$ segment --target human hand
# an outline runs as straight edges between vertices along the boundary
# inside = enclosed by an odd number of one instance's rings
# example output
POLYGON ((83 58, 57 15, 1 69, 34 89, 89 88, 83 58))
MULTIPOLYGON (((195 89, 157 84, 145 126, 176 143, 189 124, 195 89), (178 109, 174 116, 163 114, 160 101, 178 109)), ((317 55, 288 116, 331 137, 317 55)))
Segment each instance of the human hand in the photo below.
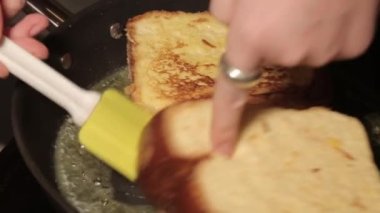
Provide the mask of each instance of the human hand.
MULTIPOLYGON (((226 58, 229 63, 247 73, 257 72, 257 68, 263 65, 275 65, 287 67, 302 65, 317 67, 322 66, 333 60, 351 59, 361 55, 368 47, 373 37, 379 2, 378 0, 320 0, 316 1, 306 0, 212 0, 210 6, 211 13, 230 26, 227 43, 226 58)), ((215 150, 228 155, 232 154, 238 138, 240 119, 247 97, 247 92, 234 86, 226 77, 220 75, 217 82, 214 97, 212 135, 215 150)))
MULTIPOLYGON (((25 0, 2 0, 0 4, 0 39, 3 35, 7 35, 9 38, 35 56, 41 59, 44 59, 48 57, 48 49, 40 42, 32 37, 35 36, 44 30, 49 25, 47 18, 41 15, 37 14, 32 14, 28 15, 13 27, 9 29, 4 29, 4 19, 10 18, 17 14, 23 7, 25 3, 25 0)), ((0 78, 4 78, 8 76, 8 72, 6 67, 0 63, 0 78)))

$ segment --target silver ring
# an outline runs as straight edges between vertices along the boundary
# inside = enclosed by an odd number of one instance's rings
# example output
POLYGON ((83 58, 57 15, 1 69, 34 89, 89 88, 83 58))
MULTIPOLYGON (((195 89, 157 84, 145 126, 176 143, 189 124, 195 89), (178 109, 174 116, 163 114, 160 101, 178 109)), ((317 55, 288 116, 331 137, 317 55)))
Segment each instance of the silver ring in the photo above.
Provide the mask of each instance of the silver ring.
POLYGON ((261 76, 261 72, 244 72, 241 70, 237 68, 230 65, 227 61, 224 54, 221 57, 219 68, 226 78, 239 88, 246 89, 253 87, 258 81, 257 81, 261 76))

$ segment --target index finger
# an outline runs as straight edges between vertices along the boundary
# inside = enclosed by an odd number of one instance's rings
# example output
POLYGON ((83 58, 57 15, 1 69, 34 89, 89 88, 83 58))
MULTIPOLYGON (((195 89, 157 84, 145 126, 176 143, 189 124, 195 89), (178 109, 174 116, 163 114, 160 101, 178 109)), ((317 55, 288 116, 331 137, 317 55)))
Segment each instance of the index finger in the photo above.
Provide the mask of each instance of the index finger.
POLYGON ((237 0, 235 2, 238 12, 235 12, 232 18, 231 17, 229 28, 227 40, 226 57, 231 66, 238 68, 243 72, 257 72, 260 65, 261 65, 262 61, 260 46, 258 39, 254 39, 259 37, 258 35, 260 26, 260 22, 256 17, 255 11, 252 11, 252 0, 237 0))
POLYGON ((229 156, 233 153, 239 137, 240 129, 240 124, 241 116, 244 110, 244 107, 247 101, 248 94, 247 92, 236 87, 229 82, 223 74, 219 74, 215 87, 215 90, 213 98, 213 110, 211 136, 213 147, 215 151, 224 155, 229 156))

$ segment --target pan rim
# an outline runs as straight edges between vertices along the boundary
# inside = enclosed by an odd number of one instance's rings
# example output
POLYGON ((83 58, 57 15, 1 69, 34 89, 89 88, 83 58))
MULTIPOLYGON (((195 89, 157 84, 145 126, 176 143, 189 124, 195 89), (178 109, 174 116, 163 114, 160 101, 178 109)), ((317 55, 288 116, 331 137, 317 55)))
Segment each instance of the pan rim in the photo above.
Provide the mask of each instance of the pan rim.
POLYGON ((38 183, 42 186, 52 199, 57 204, 65 210, 65 212, 77 212, 73 206, 68 203, 68 202, 59 191, 47 178, 36 164, 27 148, 24 143, 21 142, 26 140, 25 139, 20 128, 22 126, 19 111, 20 105, 22 105, 22 97, 26 92, 27 87, 24 83, 20 82, 15 88, 12 96, 11 105, 12 103, 11 115, 12 127, 16 144, 27 167, 32 174, 36 179, 38 183))

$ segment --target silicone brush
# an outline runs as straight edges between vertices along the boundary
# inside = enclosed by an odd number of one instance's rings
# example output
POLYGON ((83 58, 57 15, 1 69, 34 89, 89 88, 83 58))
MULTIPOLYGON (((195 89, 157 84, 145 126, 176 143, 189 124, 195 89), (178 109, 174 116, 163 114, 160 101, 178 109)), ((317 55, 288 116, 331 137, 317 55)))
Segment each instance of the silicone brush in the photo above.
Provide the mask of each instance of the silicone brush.
POLYGON ((79 140, 89 152, 132 181, 136 180, 137 176, 137 161, 140 137, 144 128, 151 118, 152 114, 137 106, 125 96, 114 89, 110 89, 101 94, 97 92, 83 89, 75 84, 55 70, 20 47, 7 38, 3 38, 0 48, 0 60, 9 70, 15 76, 26 83, 63 108, 70 114, 75 124, 80 127, 79 136, 79 140))

